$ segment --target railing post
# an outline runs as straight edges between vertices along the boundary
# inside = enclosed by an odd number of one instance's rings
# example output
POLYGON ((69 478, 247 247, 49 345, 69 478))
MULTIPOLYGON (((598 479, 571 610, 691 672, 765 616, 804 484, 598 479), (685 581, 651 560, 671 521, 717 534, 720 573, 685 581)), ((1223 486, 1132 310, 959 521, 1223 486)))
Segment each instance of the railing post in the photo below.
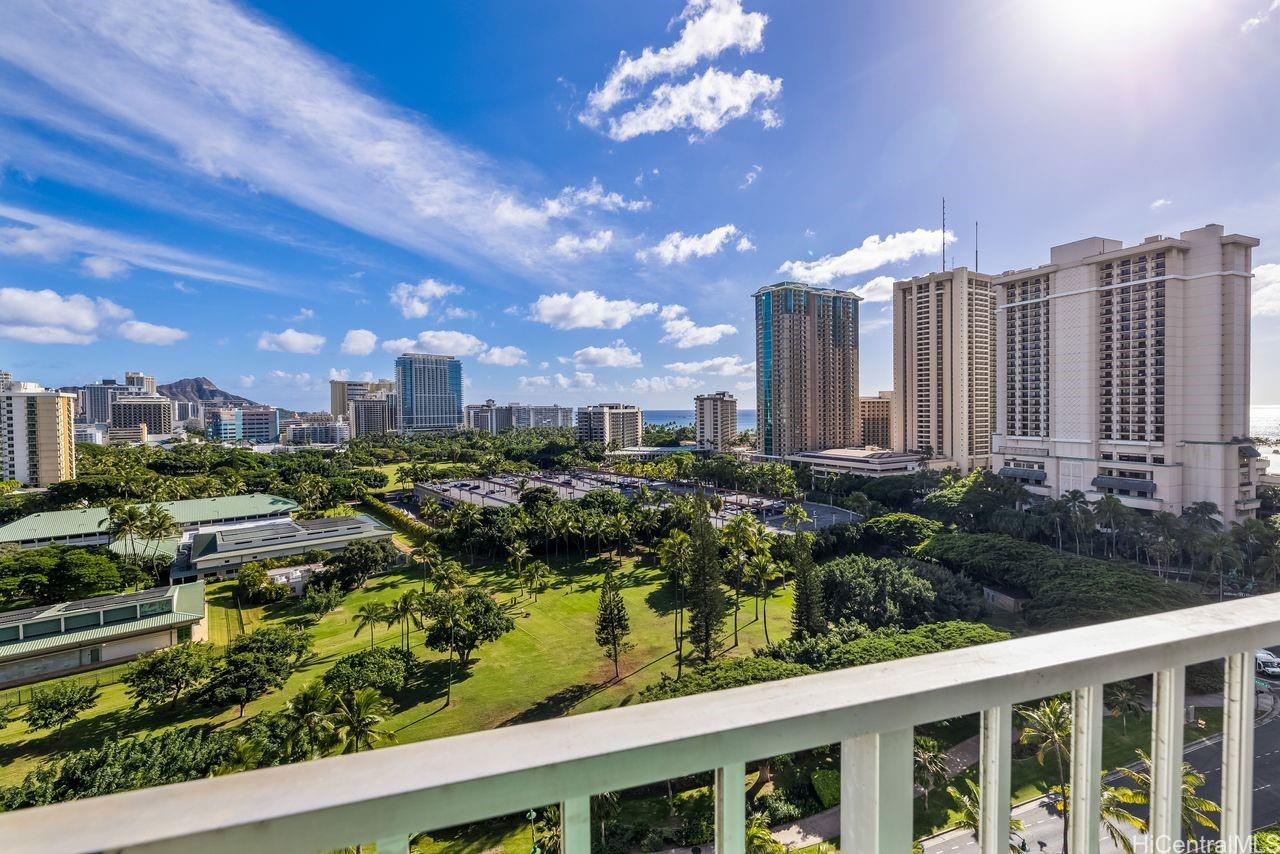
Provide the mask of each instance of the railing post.
POLYGON ((745 831, 746 817, 745 782, 746 770, 744 762, 730 763, 716 769, 715 776, 715 851, 719 854, 742 854, 745 849, 745 831))
POLYGON ((377 840, 376 849, 377 854, 409 854, 410 846, 410 837, 406 835, 377 840))
POLYGON ((567 798, 560 804, 561 824, 561 853, 566 854, 587 854, 591 851, 590 796, 567 798))
POLYGON ((1255 653, 1251 650, 1228 656, 1226 660, 1223 724, 1223 743, 1221 837, 1226 851, 1243 851, 1252 831, 1254 710, 1255 653))
POLYGON ((980 762, 979 774, 980 788, 979 846, 981 854, 1008 854, 1010 835, 1012 708, 1006 705, 986 709, 981 713, 980 762))
POLYGON ((1072 693, 1072 726, 1070 791, 1068 819, 1069 823, 1069 850, 1074 854, 1098 854, 1100 843, 1100 818, 1103 687, 1100 683, 1075 689, 1072 693))
POLYGON ((1150 815, 1148 831, 1152 851, 1171 850, 1168 846, 1181 839, 1181 814, 1184 710, 1185 704, 1185 670, 1182 666, 1156 672, 1153 677, 1150 815))
POLYGON ((859 736, 841 742, 840 850, 862 854, 902 854, 911 850, 913 819, 912 728, 859 736))

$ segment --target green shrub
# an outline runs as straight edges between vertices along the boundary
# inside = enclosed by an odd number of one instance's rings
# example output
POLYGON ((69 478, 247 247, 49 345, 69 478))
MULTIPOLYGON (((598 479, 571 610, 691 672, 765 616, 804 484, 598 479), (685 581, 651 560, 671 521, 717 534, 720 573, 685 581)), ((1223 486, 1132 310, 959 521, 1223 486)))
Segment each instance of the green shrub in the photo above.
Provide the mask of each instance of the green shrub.
POLYGON ((420 545, 432 539, 434 535, 433 529, 413 517, 404 511, 391 505, 372 495, 365 495, 364 502, 370 513, 409 539, 416 544, 420 545))
POLYGON ((897 512, 871 518, 864 523, 862 531, 863 541, 870 549, 886 552, 903 552, 916 547, 941 531, 942 526, 940 522, 910 513, 897 512))
POLYGON ((840 797, 840 773, 831 769, 817 769, 811 776, 812 785, 818 799, 824 809, 828 809, 839 803, 840 797))

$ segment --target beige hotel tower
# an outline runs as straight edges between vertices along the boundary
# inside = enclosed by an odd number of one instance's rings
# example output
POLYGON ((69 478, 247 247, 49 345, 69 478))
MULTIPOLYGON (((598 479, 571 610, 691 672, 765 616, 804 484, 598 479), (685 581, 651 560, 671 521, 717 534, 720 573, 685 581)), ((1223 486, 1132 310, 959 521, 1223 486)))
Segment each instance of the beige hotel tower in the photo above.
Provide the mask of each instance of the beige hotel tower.
POLYGON ((966 474, 974 468, 989 467, 996 412, 995 288, 991 276, 960 267, 894 283, 893 299, 894 389, 891 448, 897 450, 931 454, 935 466, 953 465, 966 474))
POLYGON ((1093 237, 1052 248, 1048 265, 995 277, 999 400, 992 463, 999 475, 1017 480, 1034 494, 1056 497, 1077 489, 1092 501, 1110 493, 1138 511, 1179 513, 1197 501, 1215 502, 1228 523, 1255 515, 1260 461, 1249 436, 1251 250, 1260 243, 1256 238, 1226 233, 1221 225, 1207 225, 1172 238, 1156 235, 1131 248, 1116 240, 1093 237))

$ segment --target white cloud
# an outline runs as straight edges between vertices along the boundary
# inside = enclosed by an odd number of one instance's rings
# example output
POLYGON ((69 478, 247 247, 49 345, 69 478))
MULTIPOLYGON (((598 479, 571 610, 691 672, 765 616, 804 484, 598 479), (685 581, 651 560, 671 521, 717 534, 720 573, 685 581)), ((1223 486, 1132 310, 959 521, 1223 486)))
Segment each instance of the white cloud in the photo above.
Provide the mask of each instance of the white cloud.
POLYGON ((257 343, 257 348, 261 350, 285 352, 297 354, 315 354, 320 351, 326 340, 324 336, 316 334, 298 331, 292 328, 288 328, 282 332, 274 333, 265 331, 261 334, 257 343))
POLYGON ((256 377, 251 374, 246 375, 241 375, 239 378, 239 387, 245 389, 249 389, 254 387, 256 383, 256 377))
POLYGON ((550 388, 551 384, 551 379, 547 376, 519 376, 518 381, 519 390, 528 391, 550 388))
POLYGON ((549 378, 545 377, 534 377, 526 378, 532 381, 546 379, 549 383, 553 382, 558 389, 570 391, 578 391, 593 390, 599 388, 593 373, 580 371, 574 373, 572 377, 568 377, 561 373, 556 373, 549 378))
POLYGON ((892 276, 882 275, 874 278, 862 285, 856 286, 850 290, 868 302, 882 302, 891 300, 893 296, 893 285, 896 279, 892 276))
POLYGON ((473 318, 477 316, 476 312, 457 306, 448 306, 443 313, 443 317, 447 319, 458 319, 473 318))
POLYGON ((315 311, 312 309, 303 307, 299 310, 297 314, 288 319, 292 321, 297 322, 313 319, 315 318, 315 311))
POLYGON ((461 292, 462 288, 453 284, 443 283, 427 277, 416 284, 404 282, 397 284, 389 293, 391 304, 397 307, 404 318, 420 318, 426 316, 434 303, 449 295, 461 292))
POLYGON ((681 263, 692 257, 705 257, 718 253, 728 241, 741 234, 734 224, 726 224, 701 235, 686 235, 678 231, 670 233, 659 243, 649 249, 641 250, 636 253, 637 260, 646 261, 651 257, 656 257, 664 266, 674 263, 681 263))
POLYGON ((663 308, 661 314, 665 336, 661 339, 662 343, 673 343, 679 350, 716 343, 725 336, 738 333, 737 328, 729 324, 718 324, 711 326, 699 326, 687 316, 687 309, 680 305, 670 305, 663 308))
POLYGON ((350 379, 351 373, 349 369, 340 369, 332 368, 329 370, 328 379, 331 381, 347 381, 350 379))
MULTIPOLYGON (((1164 198, 1159 198, 1150 203, 1149 207, 1153 212, 1172 204, 1171 200, 1164 198)), ((1280 0, 1276 1, 1280 3, 1280 0)))
POLYGON ((190 295, 198 292, 196 289, 186 284, 184 281, 178 280, 173 282, 173 288, 182 293, 190 295))
POLYGON ((341 354, 357 356, 366 356, 374 351, 377 341, 377 335, 368 329, 353 329, 347 331, 340 348, 341 354))
MULTIPOLYGON (((272 290, 272 286, 264 282, 260 272, 243 266, 109 231, 98 229, 6 204, 0 204, 0 219, 14 224, 0 226, 0 255, 33 256, 49 261, 56 261, 75 255, 82 255, 81 266, 86 273, 101 278, 109 278, 132 266, 176 275, 257 289, 272 290)), ((0 57, 4 52, 5 28, 0 28, 0 57)))
POLYGON ((755 362, 743 363, 739 355, 717 357, 697 362, 675 362, 664 365, 665 368, 678 374, 707 374, 721 376, 733 376, 751 374, 755 368, 755 362))
POLYGON ((697 132, 690 139, 713 134, 730 121, 749 115, 755 108, 755 115, 765 128, 776 128, 782 123, 774 110, 756 108, 758 102, 771 102, 781 94, 782 80, 748 70, 736 75, 711 67, 702 74, 680 84, 663 84, 655 88, 647 100, 630 111, 608 120, 608 136, 616 141, 626 141, 642 135, 686 128, 697 132))
POLYGON ((642 361, 641 354, 627 346, 623 340, 619 339, 610 346, 601 347, 591 346, 580 349, 574 352, 572 360, 576 366, 624 368, 642 367, 642 361))
POLYGON ((117 331, 120 336, 136 343, 164 346, 170 345, 188 337, 188 333, 182 329, 135 320, 130 320, 123 323, 118 327, 117 331))
POLYGON ((864 322, 860 324, 860 332, 865 335, 873 333, 890 326, 891 322, 891 317, 882 316, 864 322))
POLYGON ((599 253, 604 251, 611 245, 613 238, 613 230, 603 229, 586 236, 571 234, 566 234, 557 239, 552 248, 555 253, 564 257, 575 258, 588 253, 599 253))
POLYGON ((491 346, 479 356, 478 361, 485 364, 505 366, 513 366, 526 363, 526 352, 518 347, 510 346, 491 346))
POLYGON ((652 204, 646 199, 627 199, 615 191, 606 191, 600 182, 594 176, 587 187, 566 187, 553 199, 544 200, 542 210, 546 218, 558 218, 566 216, 582 208, 592 208, 611 212, 618 211, 638 212, 649 209, 652 204))
POLYGON ((1252 315, 1257 316, 1275 316, 1280 315, 1280 263, 1270 263, 1257 266, 1253 270, 1254 278, 1252 282, 1252 315))
POLYGON ((906 261, 919 255, 930 255, 941 252, 944 239, 947 244, 955 243, 954 233, 939 230, 917 229, 912 231, 896 233, 883 238, 879 235, 868 236, 861 245, 836 256, 825 256, 815 261, 787 261, 778 270, 795 280, 813 284, 825 284, 835 279, 854 275, 876 269, 890 263, 906 261))
POLYGON ((647 378, 643 377, 635 379, 631 385, 631 389, 638 393, 658 393, 697 388, 703 384, 701 381, 689 376, 655 376, 647 378))
POLYGON ((594 328, 599 329, 619 329, 635 318, 657 312, 659 306, 655 303, 638 303, 629 299, 616 300, 605 297, 594 291, 580 291, 572 295, 566 292, 540 296, 536 302, 530 306, 530 318, 560 329, 594 328))
POLYGON ((311 390, 318 388, 321 385, 317 382, 313 384, 313 379, 311 374, 307 372, 292 373, 277 369, 269 372, 267 377, 271 384, 291 386, 311 390))
POLYGON ((187 336, 186 331, 135 320, 132 311, 108 299, 77 294, 63 295, 49 289, 38 290, 5 287, 0 289, 0 337, 36 344, 65 344, 84 345, 92 343, 102 334, 114 334, 137 343, 156 344, 170 344, 187 336))
POLYGON ((420 332, 416 339, 402 338, 385 341, 382 346, 385 352, 394 353, 414 351, 456 356, 471 356, 484 351, 486 344, 475 336, 464 332, 448 330, 430 330, 420 332))
POLYGON ((1259 12, 1242 23, 1241 28, 1241 32, 1248 32, 1257 28, 1266 23, 1275 12, 1280 11, 1280 0, 1273 0, 1270 4, 1259 12))
MULTIPOLYGON (((29 120, 145 161, 158 172, 202 179, 209 186, 273 195, 353 229, 419 252, 473 263, 477 254, 504 265, 526 265, 531 259, 526 235, 499 214, 499 208, 536 211, 539 201, 522 202, 518 191, 499 180, 502 168, 430 126, 424 118, 356 87, 354 74, 262 16, 233 3, 206 0, 141 7, 122 0, 103 0, 51 7, 31 1, 11 10, 0 30, 0 58, 6 64, 0 89, 23 85, 29 120)), ((427 85, 445 85, 444 76, 427 85)))
POLYGON ((588 105, 579 118, 588 125, 597 126, 601 116, 623 101, 635 97, 639 88, 656 77, 670 75, 688 70, 704 59, 713 59, 726 50, 736 47, 743 54, 760 50, 763 45, 763 30, 769 19, 762 12, 744 13, 740 0, 690 0, 679 17, 684 23, 679 37, 674 44, 657 49, 646 47, 638 57, 630 57, 624 51, 604 82, 588 96, 588 105))
POLYGON ((100 279, 112 279, 120 277, 126 274, 130 268, 129 264, 117 258, 106 256, 93 255, 82 258, 81 265, 87 275, 100 279))
POLYGON ((757 248, 747 236, 743 235, 738 241, 735 247, 736 251, 741 252, 755 251, 757 248))
POLYGON ((743 183, 739 185, 739 189, 746 189, 752 186, 762 171, 762 166, 758 164, 752 166, 744 176, 743 183))

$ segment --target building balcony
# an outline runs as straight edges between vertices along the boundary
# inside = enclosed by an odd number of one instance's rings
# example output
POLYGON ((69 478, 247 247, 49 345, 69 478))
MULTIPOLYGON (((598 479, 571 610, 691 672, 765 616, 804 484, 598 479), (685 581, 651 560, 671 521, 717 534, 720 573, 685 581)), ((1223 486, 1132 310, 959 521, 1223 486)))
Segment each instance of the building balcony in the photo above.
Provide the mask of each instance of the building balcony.
POLYGON ((587 854, 591 846, 591 796, 714 769, 716 853, 735 854, 745 851, 745 763, 828 744, 840 744, 841 782, 840 821, 841 851, 865 854, 904 854, 912 849, 912 727, 961 715, 981 713, 979 851, 994 854, 1010 850, 1012 705, 1070 691, 1072 719, 1069 807, 1071 852, 1098 851, 1104 684, 1151 674, 1154 685, 1151 734, 1152 784, 1147 851, 1180 839, 1185 668, 1193 663, 1225 657, 1220 832, 1224 850, 1244 851, 1252 828, 1255 649, 1280 643, 1280 593, 947 652, 689 697, 1 814, 0 835, 6 852, 315 852, 374 842, 379 854, 408 853, 410 835, 559 803, 564 854, 587 854))

